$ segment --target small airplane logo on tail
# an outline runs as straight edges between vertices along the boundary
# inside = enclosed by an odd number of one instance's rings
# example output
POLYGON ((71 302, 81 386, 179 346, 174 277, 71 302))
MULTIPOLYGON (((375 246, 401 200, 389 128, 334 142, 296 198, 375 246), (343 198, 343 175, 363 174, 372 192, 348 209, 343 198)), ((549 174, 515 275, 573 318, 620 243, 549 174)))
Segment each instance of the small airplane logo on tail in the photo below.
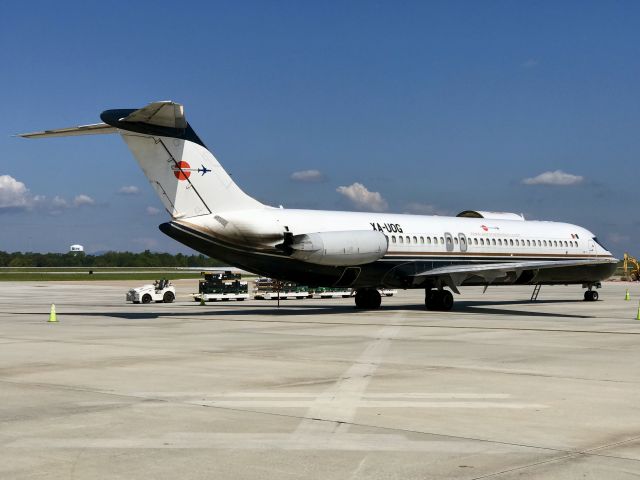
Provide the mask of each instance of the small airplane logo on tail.
POLYGON ((202 177, 203 176, 207 173, 212 171, 211 170, 206 168, 204 165, 201 165, 201 168, 199 168, 198 167, 197 172, 201 173, 202 177))

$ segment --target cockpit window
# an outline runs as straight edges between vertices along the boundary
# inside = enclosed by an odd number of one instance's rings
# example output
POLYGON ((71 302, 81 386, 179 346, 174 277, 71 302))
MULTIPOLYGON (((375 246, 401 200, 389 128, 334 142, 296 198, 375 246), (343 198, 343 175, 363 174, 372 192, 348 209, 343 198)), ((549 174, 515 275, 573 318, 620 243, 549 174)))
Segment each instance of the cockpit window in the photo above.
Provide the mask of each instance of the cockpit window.
POLYGON ((597 237, 593 237, 593 241, 599 246, 603 249, 608 251, 608 249, 599 241, 597 237))

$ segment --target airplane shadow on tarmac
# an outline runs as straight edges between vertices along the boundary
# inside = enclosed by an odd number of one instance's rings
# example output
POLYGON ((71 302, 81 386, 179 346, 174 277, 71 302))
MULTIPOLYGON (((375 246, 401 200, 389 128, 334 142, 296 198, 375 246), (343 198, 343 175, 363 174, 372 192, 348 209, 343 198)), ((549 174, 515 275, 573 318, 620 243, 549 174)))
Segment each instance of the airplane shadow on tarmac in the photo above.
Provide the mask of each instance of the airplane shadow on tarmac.
POLYGON ((551 300, 532 302, 528 300, 515 300, 511 301, 457 301, 452 312, 427 311, 423 305, 417 304, 406 304, 382 305, 378 310, 358 310, 352 305, 287 305, 286 301, 278 308, 275 304, 271 305, 247 306, 229 303, 209 303, 204 306, 194 305, 193 309, 177 311, 170 309, 160 312, 157 305, 143 305, 135 306, 135 311, 123 312, 104 311, 78 312, 65 312, 64 316, 103 316, 123 319, 140 320, 163 318, 205 318, 237 317, 250 316, 289 317, 317 315, 322 316, 333 316, 356 315, 356 318, 363 318, 360 314, 375 313, 387 313, 403 311, 423 312, 425 320, 442 318, 455 313, 472 313, 488 315, 503 316, 550 318, 594 318, 589 315, 581 315, 565 314, 557 312, 543 312, 530 309, 519 310, 500 308, 491 308, 496 306, 519 305, 533 306, 537 305, 583 303, 583 300, 551 300), (153 312, 144 310, 148 308, 154 308, 153 312), (228 307, 224 309, 216 308, 223 306, 228 307))

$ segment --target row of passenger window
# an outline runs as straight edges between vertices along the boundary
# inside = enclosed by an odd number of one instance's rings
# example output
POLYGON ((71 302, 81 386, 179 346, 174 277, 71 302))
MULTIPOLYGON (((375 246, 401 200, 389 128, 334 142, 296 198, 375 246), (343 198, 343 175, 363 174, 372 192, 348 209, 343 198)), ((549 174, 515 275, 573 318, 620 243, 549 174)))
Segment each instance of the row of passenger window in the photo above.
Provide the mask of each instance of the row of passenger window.
MULTIPOLYGON (((461 236, 460 240, 456 237, 447 237, 446 241, 450 242, 453 241, 457 245, 461 243, 466 246, 467 241, 469 245, 490 246, 502 246, 553 247, 578 248, 578 241, 569 240, 530 240, 491 238, 479 238, 467 239, 461 236)), ((417 236, 401 236, 391 235, 391 244, 408 244, 445 245, 445 237, 417 236)))

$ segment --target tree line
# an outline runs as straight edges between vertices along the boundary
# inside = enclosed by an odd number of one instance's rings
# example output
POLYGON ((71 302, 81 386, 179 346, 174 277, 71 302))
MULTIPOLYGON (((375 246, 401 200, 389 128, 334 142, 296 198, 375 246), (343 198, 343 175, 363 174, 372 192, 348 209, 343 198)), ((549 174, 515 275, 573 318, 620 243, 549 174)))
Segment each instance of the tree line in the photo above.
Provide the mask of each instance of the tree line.
POLYGON ((77 252, 69 253, 51 253, 15 252, 11 253, 0 251, 0 267, 214 267, 224 265, 219 261, 200 254, 192 255, 161 253, 146 251, 140 253, 126 252, 107 252, 96 255, 91 255, 77 252))

